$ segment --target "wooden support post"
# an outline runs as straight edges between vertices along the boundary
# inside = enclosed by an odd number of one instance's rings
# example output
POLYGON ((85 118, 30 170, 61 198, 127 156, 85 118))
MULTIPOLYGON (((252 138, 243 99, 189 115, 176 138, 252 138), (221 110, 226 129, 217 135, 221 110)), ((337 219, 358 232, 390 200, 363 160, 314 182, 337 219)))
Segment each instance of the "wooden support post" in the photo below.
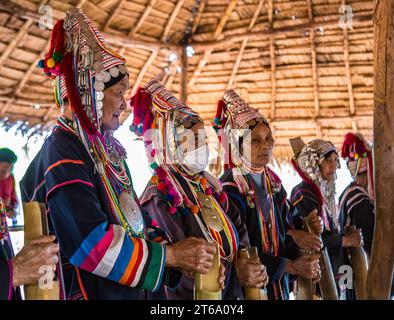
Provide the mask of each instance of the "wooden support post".
POLYGON ((392 58, 394 54, 394 1, 379 1, 375 0, 374 21, 374 96, 374 148, 375 172, 376 214, 374 236, 367 280, 367 299, 389 299, 392 281, 394 265, 394 192, 394 143, 394 62, 392 58))
POLYGON ((188 81, 188 58, 186 50, 186 45, 182 51, 181 60, 182 71, 181 69, 181 82, 180 93, 181 101, 187 104, 187 99, 188 93, 187 89, 188 81))

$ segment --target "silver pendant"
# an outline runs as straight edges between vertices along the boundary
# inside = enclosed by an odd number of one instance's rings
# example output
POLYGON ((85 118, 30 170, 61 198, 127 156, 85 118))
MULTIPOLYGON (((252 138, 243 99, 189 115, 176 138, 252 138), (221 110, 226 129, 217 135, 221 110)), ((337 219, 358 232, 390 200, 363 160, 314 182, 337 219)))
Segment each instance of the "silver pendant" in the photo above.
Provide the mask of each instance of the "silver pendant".
POLYGON ((143 232, 144 227, 142 214, 139 206, 133 198, 128 192, 126 192, 122 191, 119 197, 120 206, 123 213, 128 223, 135 233, 139 234, 139 233, 143 232))
POLYGON ((219 214, 214 207, 212 202, 213 200, 207 195, 201 192, 198 192, 197 195, 199 200, 202 205, 201 212, 202 217, 207 226, 217 232, 221 232, 224 228, 223 223, 219 214))

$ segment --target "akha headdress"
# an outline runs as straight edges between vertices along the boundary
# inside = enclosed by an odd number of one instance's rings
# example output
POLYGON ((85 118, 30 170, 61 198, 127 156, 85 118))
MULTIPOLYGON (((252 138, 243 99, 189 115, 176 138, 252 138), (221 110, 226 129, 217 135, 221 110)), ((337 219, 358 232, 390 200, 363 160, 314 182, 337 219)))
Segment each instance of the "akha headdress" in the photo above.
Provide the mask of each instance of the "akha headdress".
POLYGON ((371 199, 375 198, 374 188, 373 171, 373 163, 372 150, 370 146, 361 134, 346 133, 342 147, 341 157, 347 161, 347 164, 353 178, 354 178, 360 173, 367 172, 368 182, 368 192, 371 199))
POLYGON ((79 8, 73 8, 66 12, 64 20, 58 21, 52 31, 50 48, 44 59, 39 62, 39 67, 43 68, 44 74, 52 79, 54 89, 56 105, 61 108, 66 102, 70 105, 73 112, 73 119, 58 117, 58 125, 68 132, 76 134, 92 159, 99 174, 112 212, 117 222, 124 227, 129 236, 145 237, 145 230, 137 198, 132 185, 131 178, 125 163, 126 154, 125 150, 113 136, 112 131, 101 132, 101 119, 103 115, 103 105, 105 90, 123 79, 127 74, 125 59, 114 53, 88 17, 79 8))
MULTIPOLYGON (((150 81, 143 87, 138 89, 137 93, 130 99, 130 103, 133 109, 134 118, 130 130, 139 136, 144 136, 145 145, 150 166, 154 172, 151 182, 164 196, 166 201, 170 202, 169 212, 174 215, 179 207, 185 205, 185 213, 189 209, 193 211, 192 205, 182 192, 182 190, 174 176, 174 172, 180 173, 187 178, 193 176, 179 159, 179 152, 178 143, 185 130, 190 128, 195 124, 203 121, 196 112, 180 101, 162 85, 159 81, 154 79, 150 81)), ((220 197, 221 186, 216 179, 205 171, 202 179, 202 183, 206 188, 207 193, 214 194, 220 197)))
POLYGON ((65 13, 65 18, 57 22, 52 30, 50 47, 44 59, 39 61, 38 66, 43 69, 44 74, 52 79, 56 105, 61 108, 67 100, 75 116, 76 126, 82 141, 97 165, 101 161, 105 164, 106 160, 104 139, 100 130, 100 123, 103 113, 104 90, 122 79, 127 73, 124 58, 113 52, 89 18, 79 8, 73 8, 65 13))
MULTIPOLYGON (((320 169, 320 165, 329 154, 333 152, 337 153, 335 146, 329 141, 318 139, 311 140, 309 143, 305 144, 300 137, 294 139, 290 139, 294 154, 292 161, 293 166, 302 179, 311 185, 314 189, 321 207, 320 214, 324 222, 327 229, 330 230, 327 218, 327 214, 333 217, 334 222, 337 224, 337 213, 335 201, 335 178, 330 181, 325 181, 322 177, 320 169)), ((339 161, 336 165, 340 166, 339 161)))
MULTIPOLYGON (((219 140, 224 150, 225 156, 225 170, 229 167, 233 170, 234 179, 239 189, 242 193, 246 194, 250 189, 244 177, 245 173, 261 173, 268 168, 256 167, 245 158, 240 151, 242 142, 247 130, 252 130, 258 123, 264 123, 270 129, 269 121, 255 109, 253 108, 233 90, 227 90, 224 94, 222 99, 218 101, 217 107, 216 116, 213 122, 213 126, 218 135, 219 140)), ((277 190, 280 186, 280 180, 272 171, 268 170, 270 179, 277 190)))

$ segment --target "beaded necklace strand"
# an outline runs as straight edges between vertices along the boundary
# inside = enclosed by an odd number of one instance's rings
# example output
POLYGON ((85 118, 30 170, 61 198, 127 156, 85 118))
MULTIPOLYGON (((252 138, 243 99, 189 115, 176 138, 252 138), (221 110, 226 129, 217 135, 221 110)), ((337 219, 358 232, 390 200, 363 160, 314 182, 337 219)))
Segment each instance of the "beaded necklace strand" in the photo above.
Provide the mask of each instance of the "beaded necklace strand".
MULTIPOLYGON (((107 157, 107 160, 105 164, 105 172, 99 175, 103 185, 111 210, 111 212, 116 222, 120 225, 124 227, 129 237, 137 237, 144 238, 146 237, 145 230, 138 232, 133 229, 128 222, 120 206, 119 200, 119 196, 122 191, 129 193, 136 203, 138 204, 138 200, 133 190, 132 182, 129 173, 124 168, 123 162, 116 164, 107 157)), ((77 136, 78 137, 71 121, 61 115, 57 120, 57 124, 64 130, 77 136)), ((105 151, 104 145, 102 148, 105 151)))

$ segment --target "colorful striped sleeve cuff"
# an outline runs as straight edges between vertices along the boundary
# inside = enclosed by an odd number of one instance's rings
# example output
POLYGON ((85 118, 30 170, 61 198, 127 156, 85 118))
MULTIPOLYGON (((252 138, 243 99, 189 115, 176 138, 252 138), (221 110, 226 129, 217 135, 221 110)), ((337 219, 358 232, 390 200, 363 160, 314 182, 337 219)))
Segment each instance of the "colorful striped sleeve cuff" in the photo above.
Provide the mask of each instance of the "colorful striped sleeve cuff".
POLYGON ((74 265, 94 274, 111 280, 130 287, 141 287, 147 290, 155 291, 160 287, 162 280, 165 263, 165 249, 163 245, 145 240, 141 238, 130 238, 122 227, 117 225, 109 225, 108 231, 106 228, 107 224, 103 223, 97 227, 86 237, 81 245, 71 258, 70 262, 74 265))

